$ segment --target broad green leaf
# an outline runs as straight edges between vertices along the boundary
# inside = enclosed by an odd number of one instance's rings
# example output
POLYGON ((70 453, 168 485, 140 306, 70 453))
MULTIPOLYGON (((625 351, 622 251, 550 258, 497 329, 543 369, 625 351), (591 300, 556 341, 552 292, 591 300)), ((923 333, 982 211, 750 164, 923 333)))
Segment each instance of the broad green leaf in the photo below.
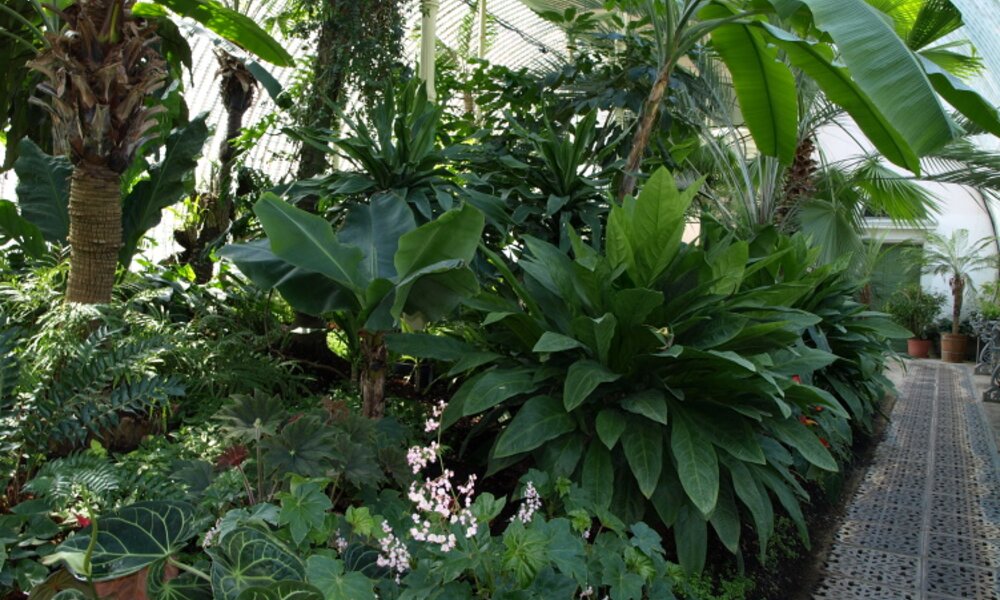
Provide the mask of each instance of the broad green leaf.
POLYGON ((580 432, 575 431, 548 442, 533 454, 539 469, 544 471, 554 478, 564 477, 568 478, 572 476, 582 457, 587 440, 580 432))
MULTIPOLYGON (((787 65, 778 59, 777 50, 768 46, 761 33, 748 24, 732 23, 715 28, 711 34, 712 44, 728 68, 743 117, 759 151, 765 155, 777 157, 782 164, 790 164, 794 158, 798 137, 798 97, 795 79, 787 65)), ((701 17, 707 19, 732 17, 733 11, 719 4, 709 6, 702 10, 701 17)))
POLYGON ((150 566, 146 575, 146 594, 150 600, 212 600, 211 583, 191 573, 182 572, 178 575, 169 579, 165 577, 166 558, 157 562, 150 566))
POLYGON ((974 90, 966 85, 959 79, 928 59, 920 57, 921 62, 935 90, 952 106, 971 121, 996 136, 1000 136, 1000 117, 995 107, 974 90))
POLYGON ((14 203, 6 200, 0 200, 0 247, 6 246, 9 242, 21 248, 25 255, 35 258, 40 258, 46 251, 45 239, 39 228, 18 214, 18 208, 14 203))
POLYGON ((629 419, 627 432, 621 437, 624 453, 641 492, 647 499, 652 496, 659 482, 662 466, 664 447, 661 426, 639 418, 634 417, 629 419))
POLYGON ((730 473, 735 493, 742 503, 750 510, 758 537, 761 556, 765 554, 768 541, 773 531, 774 523, 773 507, 765 489, 761 483, 755 479, 747 465, 736 459, 728 458, 724 456, 723 461, 730 473))
POLYGON ((186 125, 171 132, 165 144, 163 160, 149 169, 149 177, 138 181, 124 200, 122 212, 123 246, 120 251, 120 262, 127 266, 131 261, 143 236, 160 223, 163 210, 185 198, 194 187, 194 173, 209 133, 205 115, 201 115, 186 125))
POLYGON ((73 166, 66 157, 54 157, 46 154, 33 142, 25 136, 19 143, 18 148, 19 156, 13 167, 19 181, 16 188, 17 201, 22 217, 37 227, 48 242, 65 243, 69 233, 69 215, 68 208, 70 189, 70 178, 73 172, 73 166))
POLYGON ((346 246, 358 247, 365 258, 361 264, 361 272, 364 280, 391 279, 397 275, 394 260, 401 237, 417 227, 411 210, 404 199, 390 195, 379 195, 369 203, 357 204, 351 207, 342 227, 337 235, 337 239, 346 246))
POLYGON ((703 181, 699 179, 682 192, 678 190, 674 177, 667 169, 660 167, 647 181, 637 197, 630 227, 632 236, 629 241, 635 256, 638 280, 633 281, 640 287, 652 287, 679 251, 681 239, 686 225, 685 214, 703 181))
POLYGON ((631 243, 632 233, 631 221, 626 206, 631 206, 634 210, 634 201, 630 204, 627 197, 623 206, 614 205, 608 217, 606 240, 606 253, 611 265, 614 270, 623 269, 635 278, 639 277, 635 254, 631 243))
POLYGON ((603 364, 608 364, 609 354, 614 337, 617 325, 617 321, 614 315, 610 313, 608 313, 597 319, 590 319, 594 336, 595 348, 599 361, 603 364))
POLYGON ((761 467, 753 467, 759 480, 777 496, 780 502, 794 522, 807 549, 810 545, 808 527, 801 509, 800 503, 790 488, 773 472, 761 467))
POLYGON ((360 273, 360 267, 364 257, 360 248, 344 246, 337 239, 330 224, 322 218, 292 206, 271 193, 265 193, 255 205, 255 211, 267 235, 274 254, 293 265, 311 271, 320 273, 349 289, 357 296, 362 296, 367 285, 360 273))
POLYGON ((535 391, 539 386, 535 379, 533 370, 524 368, 498 369, 488 371, 474 380, 469 380, 455 395, 464 398, 462 415, 467 416, 477 414, 495 406, 508 399, 535 391))
POLYGON ((684 570, 690 573, 700 573, 704 567, 707 551, 707 524, 703 516, 689 504, 685 504, 680 510, 674 528, 674 536, 679 561, 684 570))
POLYGON ((727 485, 721 487, 717 504, 709 519, 720 540, 727 549, 734 554, 738 553, 741 523, 739 514, 731 488, 727 485))
POLYGON ((841 58, 856 83, 874 102, 893 126, 900 133, 917 155, 923 155, 941 147, 953 138, 955 133, 949 117, 942 106, 916 56, 898 36, 883 14, 862 0, 801 0, 810 10, 817 28, 828 33, 836 44, 841 58))
POLYGON ((613 312, 621 326, 626 327, 634 325, 642 325, 653 311, 664 303, 663 293, 643 288, 628 288, 615 293, 612 299, 613 312))
POLYGON ((472 262, 484 227, 485 221, 483 214, 471 205, 465 205, 461 208, 450 210, 438 218, 423 225, 401 237, 394 261, 400 280, 424 268, 449 260, 458 260, 467 265, 472 262))
POLYGON ((606 509, 610 507, 614 489, 614 473, 610 451, 602 443, 590 443, 584 459, 581 475, 581 487, 590 494, 596 504, 606 509))
POLYGON ((609 449, 613 449, 626 427, 626 423, 625 416, 620 412, 614 409, 604 409, 596 416, 595 427, 598 435, 604 445, 609 449))
POLYGON ((650 501, 662 523, 670 528, 675 522, 681 506, 689 503, 672 464, 668 460, 663 467, 659 484, 650 501))
POLYGON ((571 412, 583 403, 600 384, 618 380, 620 375, 609 370, 595 361, 583 359, 572 364, 567 371, 563 397, 563 403, 567 411, 571 412))
POLYGON ((316 587, 302 582, 285 581, 275 583, 267 587, 255 587, 244 590, 239 596, 237 600, 325 600, 323 593, 316 587))
POLYGON ((743 461, 762 465, 766 462, 764 454, 757 440, 757 434, 746 418, 722 406, 712 406, 705 410, 694 409, 688 412, 693 424, 702 436, 709 438, 717 446, 723 449, 736 458, 743 461))
MULTIPOLYGON (((290 53, 276 40, 266 32, 251 18, 212 0, 155 0, 156 3, 166 7, 181 16, 191 18, 220 36, 264 60, 281 67, 293 67, 294 61, 290 53)), ((142 16, 142 8, 138 5, 132 9, 137 16, 142 16)))
POLYGON ((398 333, 386 335, 386 343, 390 350, 396 353, 404 355, 446 361, 456 361, 472 353, 481 352, 474 346, 453 336, 421 333, 398 333))
POLYGON ((668 413, 666 399, 662 391, 654 389, 650 389, 631 394, 622 399, 621 404, 622 408, 630 412, 644 416, 653 421, 667 426, 668 413))
POLYGON ((332 503, 321 485, 315 482, 302 482, 291 486, 290 491, 280 494, 281 504, 281 510, 279 514, 279 524, 288 526, 293 540, 297 544, 301 544, 311 531, 321 529, 326 518, 326 512, 332 508, 332 503))
POLYGON ((776 420, 769 423, 769 427, 779 440, 793 447, 808 461, 821 469, 833 472, 839 471, 837 463, 829 451, 822 444, 817 436, 804 425, 795 419, 776 420))
POLYGON ((559 400, 546 396, 537 396, 530 399, 518 409, 516 414, 499 438, 494 454, 498 459, 531 451, 548 441, 559 437, 576 429, 576 424, 563 407, 559 400))
POLYGON ((544 523, 549 544, 548 549, 548 556, 552 563, 560 572, 578 582, 586 581, 587 573, 586 557, 583 540, 579 534, 571 530, 569 520, 562 518, 557 518, 544 523))
POLYGON ((91 576, 95 581, 104 581, 130 575, 158 561, 180 552, 197 533, 193 506, 186 503, 171 501, 140 502, 99 517, 97 537, 94 542, 89 574, 83 571, 84 559, 90 545, 93 528, 89 527, 69 538, 58 547, 56 552, 44 558, 47 565, 62 561, 79 577, 91 576))
POLYGON ((220 255, 234 262, 243 274, 250 278, 261 289, 277 289, 282 295, 295 309, 310 315, 321 316, 334 311, 357 309, 357 299, 351 291, 321 274, 297 267, 279 258, 271 251, 269 242, 265 239, 242 244, 227 245, 220 250, 220 255))
MULTIPOLYGON (((420 315, 427 322, 433 322, 442 318, 456 308, 463 298, 472 297, 479 291, 478 281, 473 272, 457 259, 451 259, 424 267, 409 274, 399 282, 395 290, 395 296, 390 313, 397 321, 404 313, 411 316, 420 315)), ((393 324, 385 324, 374 329, 389 329, 393 324)))
POLYGON ((718 459, 710 438, 701 434, 683 413, 675 412, 672 419, 671 438, 671 447, 676 463, 679 478, 686 493, 695 507, 705 515, 710 514, 717 502, 719 483, 718 459))
POLYGON ((218 544, 207 549, 213 560, 211 569, 212 587, 216 600, 237 600, 242 592, 249 588, 266 587, 281 581, 303 581, 306 575, 305 566, 300 558, 282 542, 268 532, 252 527, 244 526, 222 537, 218 544))
POLYGON ((804 41, 793 34, 765 23, 754 24, 765 29, 771 40, 783 51, 791 64, 804 72, 815 81, 829 99, 846 110, 865 135, 886 159, 913 172, 919 172, 920 166, 919 159, 909 144, 887 118, 879 107, 856 83, 847 69, 836 64, 833 49, 825 44, 804 41))
POLYGON ((366 577, 362 573, 355 571, 345 573, 343 562, 326 556, 314 555, 308 558, 306 568, 308 582, 321 590, 326 600, 372 600, 376 598, 374 591, 374 582, 366 577))
POLYGON ((574 338, 554 332, 546 331, 539 339, 532 350, 533 352, 544 353, 550 353, 563 351, 576 348, 585 348, 584 344, 574 338))
POLYGON ((633 536, 629 543, 633 546, 637 548, 650 557, 652 557, 663 554, 664 550, 662 543, 662 539, 659 534, 643 522, 633 523, 629 528, 633 536))

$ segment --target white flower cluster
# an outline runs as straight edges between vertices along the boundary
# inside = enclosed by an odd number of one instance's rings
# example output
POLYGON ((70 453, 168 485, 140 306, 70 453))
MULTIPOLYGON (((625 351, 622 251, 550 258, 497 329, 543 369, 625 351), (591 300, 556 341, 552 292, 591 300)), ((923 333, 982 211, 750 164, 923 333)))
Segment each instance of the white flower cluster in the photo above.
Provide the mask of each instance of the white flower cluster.
POLYGON ((207 531, 202 544, 203 548, 207 548, 214 544, 220 536, 220 532, 222 521, 221 516, 216 522, 212 528, 207 531))
POLYGON ((396 580, 399 581, 399 577, 409 569, 411 558, 405 544, 394 535, 392 529, 388 524, 383 522, 382 529, 385 535, 379 540, 380 551, 376 564, 381 567, 387 568, 396 573, 396 580))
POLYGON ((437 430, 440 426, 441 422, 441 418, 447 404, 443 401, 439 401, 432 410, 432 414, 431 418, 425 421, 425 432, 429 433, 437 430))
POLYGON ((534 515, 542 506, 541 499, 536 489, 531 481, 526 483, 524 494, 523 502, 519 509, 517 514, 514 518, 525 524, 530 523, 534 515))
POLYGON ((425 447, 419 446, 411 447, 407 453, 407 460, 414 474, 418 473, 437 458, 440 451, 440 445, 435 440, 425 447))

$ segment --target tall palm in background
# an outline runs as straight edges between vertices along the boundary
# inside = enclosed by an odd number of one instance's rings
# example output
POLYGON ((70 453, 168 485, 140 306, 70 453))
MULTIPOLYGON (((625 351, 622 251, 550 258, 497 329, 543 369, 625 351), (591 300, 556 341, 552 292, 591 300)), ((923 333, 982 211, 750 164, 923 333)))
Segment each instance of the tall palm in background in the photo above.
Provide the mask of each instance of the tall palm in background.
POLYGON ((129 167, 149 131, 158 124, 154 116, 165 109, 145 102, 165 83, 166 63, 155 48, 157 37, 152 25, 133 17, 131 10, 134 0, 80 0, 60 13, 62 27, 46 32, 47 47, 28 64, 48 80, 38 88, 49 100, 41 103, 50 112, 57 153, 65 153, 73 163, 69 201, 71 261, 66 300, 91 304, 110 302, 122 238, 122 215, 120 177, 129 167))
POLYGON ((991 266, 995 263, 995 258, 987 250, 993 240, 985 238, 970 244, 968 229, 957 229, 948 238, 934 233, 928 235, 928 244, 925 248, 924 267, 927 272, 943 276, 947 279, 953 297, 952 312, 952 334, 958 335, 965 292, 973 289, 971 277, 972 272, 991 266))

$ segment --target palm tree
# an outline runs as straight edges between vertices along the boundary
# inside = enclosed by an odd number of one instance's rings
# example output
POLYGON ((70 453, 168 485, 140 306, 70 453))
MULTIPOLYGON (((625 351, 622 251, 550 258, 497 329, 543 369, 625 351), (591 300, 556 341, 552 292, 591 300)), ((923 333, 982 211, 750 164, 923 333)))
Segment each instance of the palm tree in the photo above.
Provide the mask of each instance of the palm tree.
POLYGON ((49 104, 33 98, 51 114, 56 151, 65 153, 74 164, 69 202, 71 259, 66 301, 91 304, 108 303, 111 299, 122 236, 122 216, 120 176, 131 164, 139 147, 148 139, 147 134, 157 123, 155 115, 165 110, 161 105, 149 106, 145 100, 164 85, 167 74, 165 62, 156 49, 157 37, 153 27, 144 21, 134 18, 130 9, 136 0, 80 0, 59 13, 64 26, 46 33, 47 47, 28 64, 47 78, 37 89, 49 98, 49 104))
POLYGON ((935 233, 928 234, 928 243, 923 261, 926 272, 946 277, 953 297, 952 316, 952 335, 959 335, 961 310, 966 289, 975 290, 970 276, 971 272, 994 265, 994 257, 984 253, 993 240, 989 236, 969 245, 969 231, 965 229, 957 229, 948 238, 935 233))

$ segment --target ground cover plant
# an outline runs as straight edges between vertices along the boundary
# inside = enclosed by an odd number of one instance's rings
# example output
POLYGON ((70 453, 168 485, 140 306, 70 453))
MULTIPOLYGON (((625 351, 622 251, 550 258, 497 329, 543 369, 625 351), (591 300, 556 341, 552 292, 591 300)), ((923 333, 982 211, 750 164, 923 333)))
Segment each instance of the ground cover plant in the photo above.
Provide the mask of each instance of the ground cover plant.
MULTIPOLYGON (((19 79, 3 86, 9 164, 19 178, 16 201, 0 201, 0 597, 54 599, 613 598, 757 598, 789 591, 766 589, 763 574, 810 547, 814 502, 833 496, 860 443, 874 432, 885 394, 892 341, 912 334, 866 304, 864 268, 848 249, 860 238, 859 206, 913 222, 933 211, 933 199, 886 179, 886 160, 917 174, 926 155, 976 163, 975 177, 986 180, 996 156, 969 151, 958 135, 1000 131, 996 112, 958 78, 978 70, 974 53, 934 44, 962 24, 951 2, 913 2, 909 9, 863 0, 606 2, 602 11, 531 4, 571 41, 565 58, 542 72, 506 68, 473 56, 469 30, 459 51, 441 53, 436 89, 385 57, 400 46, 401 8, 388 2, 365 27, 345 32, 345 20, 361 12, 288 3, 274 20, 257 24, 230 7, 206 0, 76 0, 51 7, 27 1, 0 8, 0 37, 19 79), (184 85, 192 67, 190 49, 172 15, 191 17, 232 44, 219 54, 227 125, 218 153, 207 152, 208 119, 187 114, 184 85), (854 166, 817 165, 814 139, 823 124, 848 115, 880 154, 854 166), (250 172, 240 161, 276 122, 300 147, 297 173, 250 172), (316 60, 301 60, 292 89, 284 90, 259 61, 293 65, 275 34, 300 34, 318 30, 316 60), (180 251, 156 265, 147 256, 148 236, 169 206, 181 206, 180 251), (277 106, 261 123, 244 123, 253 98, 267 92, 277 106), (18 99, 34 95, 41 125, 28 127, 18 99), (220 159, 208 183, 197 177, 199 156, 220 159), (833 199, 847 189, 847 210, 833 199)), ((478 42, 485 53, 495 21, 486 19, 478 42)))

